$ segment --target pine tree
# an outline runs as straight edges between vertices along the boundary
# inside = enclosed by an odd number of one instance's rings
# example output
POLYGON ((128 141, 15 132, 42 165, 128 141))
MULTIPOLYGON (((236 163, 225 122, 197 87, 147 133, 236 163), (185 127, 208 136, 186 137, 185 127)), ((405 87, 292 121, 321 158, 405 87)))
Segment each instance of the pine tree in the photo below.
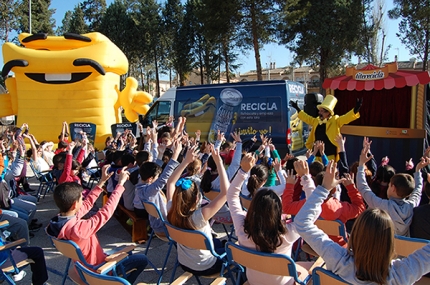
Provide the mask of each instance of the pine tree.
MULTIPOLYGON (((33 34, 38 33, 46 33, 50 35, 54 35, 55 21, 52 16, 55 12, 55 9, 49 9, 50 3, 51 5, 51 0, 40 0, 36 1, 31 1, 31 31, 33 34)), ((28 1, 20 1, 17 6, 18 26, 17 33, 30 32, 29 21, 29 5, 28 1)))
POLYGON ((77 5, 74 9, 73 13, 72 13, 69 25, 68 30, 67 32, 79 34, 84 34, 88 32, 89 32, 89 28, 84 19, 84 14, 82 10, 80 5, 77 5))
MULTIPOLYGON (((328 76, 328 72, 331 68, 339 66, 343 58, 357 49, 358 44, 358 40, 362 25, 362 0, 340 1, 300 0, 295 0, 288 3, 285 8, 283 17, 285 22, 279 27, 279 37, 280 41, 296 54, 296 62, 303 62, 319 68, 321 83, 328 76)), ((321 87, 319 91, 324 92, 321 87)))
POLYGON ((417 55, 423 62, 423 71, 428 70, 428 65, 430 46, 430 6, 428 0, 394 0, 394 9, 389 11, 389 17, 393 19, 401 18, 399 25, 399 33, 396 34, 404 45, 408 48, 411 55, 417 55))

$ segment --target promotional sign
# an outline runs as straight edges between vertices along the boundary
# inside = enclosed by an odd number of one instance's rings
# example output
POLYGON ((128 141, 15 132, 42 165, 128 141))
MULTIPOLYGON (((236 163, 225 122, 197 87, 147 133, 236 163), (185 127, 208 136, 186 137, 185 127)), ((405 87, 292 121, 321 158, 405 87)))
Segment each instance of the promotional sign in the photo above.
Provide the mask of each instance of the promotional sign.
MULTIPOLYGON (((264 135, 273 138, 274 142, 281 144, 285 144, 285 135, 289 126, 289 120, 286 115, 289 111, 288 102, 289 98, 300 100, 302 103, 304 99, 305 89, 302 84, 294 82, 290 84, 281 83, 275 84, 271 82, 263 87, 257 87, 252 83, 241 86, 237 88, 233 87, 219 88, 218 86, 201 89, 197 88, 180 90, 181 93, 175 101, 176 116, 183 116, 187 118, 186 125, 186 131, 192 136, 197 130, 201 131, 203 140, 207 135, 208 141, 212 143, 216 141, 218 130, 228 136, 234 131, 239 133, 244 141, 250 139, 254 136, 264 135)), ((302 123, 296 131, 303 132, 302 123)))
POLYGON ((112 124, 111 127, 112 135, 115 136, 118 132, 120 133, 124 133, 125 130, 131 130, 134 135, 136 135, 137 131, 137 124, 135 123, 131 123, 127 122, 129 123, 124 123, 112 124))
POLYGON ((69 124, 71 134, 70 135, 72 140, 78 139, 81 140, 82 138, 82 134, 85 133, 89 142, 94 145, 94 142, 96 134, 96 125, 92 123, 80 122, 75 122, 69 124))

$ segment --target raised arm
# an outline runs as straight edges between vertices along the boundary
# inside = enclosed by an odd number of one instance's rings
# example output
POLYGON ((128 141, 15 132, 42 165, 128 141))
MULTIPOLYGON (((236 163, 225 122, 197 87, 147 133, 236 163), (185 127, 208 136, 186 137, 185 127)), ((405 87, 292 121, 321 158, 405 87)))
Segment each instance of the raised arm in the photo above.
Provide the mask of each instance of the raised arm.
POLYGON ((196 159, 198 155, 198 149, 195 145, 194 147, 189 148, 186 155, 182 161, 179 165, 173 172, 167 181, 166 187, 167 189, 166 195, 167 197, 167 201, 171 201, 173 197, 176 187, 175 185, 180 178, 186 167, 196 159))
POLYGON ((212 149, 212 156, 217 167, 219 180, 220 184, 220 193, 206 206, 202 208, 202 213, 205 220, 208 220, 215 215, 226 202, 226 195, 230 184, 228 179, 227 174, 223 165, 222 159, 218 150, 212 149))
POLYGON ((423 179, 421 173, 422 169, 430 164, 430 158, 426 157, 422 157, 419 163, 417 164, 415 173, 414 174, 415 186, 413 191, 410 196, 407 200, 408 203, 412 203, 416 208, 419 204, 421 199, 423 186, 423 179))
MULTIPOLYGON (((346 249, 343 248, 329 239, 327 235, 314 224, 321 212, 321 205, 327 197, 330 191, 327 189, 332 189, 342 182, 343 182, 343 179, 339 180, 335 180, 336 164, 334 161, 330 161, 325 173, 322 185, 317 187, 313 193, 308 199, 294 219, 294 222, 299 233, 310 246, 326 261, 328 265, 336 264, 335 261, 339 262, 340 257, 346 253, 346 249)), ((331 266, 330 270, 334 270, 331 266)))

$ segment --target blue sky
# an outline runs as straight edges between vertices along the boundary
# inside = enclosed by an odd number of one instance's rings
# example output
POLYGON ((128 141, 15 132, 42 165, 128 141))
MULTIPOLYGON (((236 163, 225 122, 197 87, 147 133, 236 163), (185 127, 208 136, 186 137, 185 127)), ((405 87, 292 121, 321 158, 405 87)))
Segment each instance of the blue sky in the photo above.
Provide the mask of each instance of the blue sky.
MULTIPOLYGON (((404 61, 408 60, 412 57, 400 41, 395 35, 398 30, 398 21, 388 19, 388 16, 385 21, 385 27, 387 34, 387 43, 392 45, 392 46, 388 54, 389 61, 394 61, 394 56, 398 54, 398 61, 404 61)), ((268 44, 261 51, 261 63, 263 68, 271 62, 276 62, 276 67, 287 66, 292 60, 292 54, 284 47, 274 44, 268 44)), ((66 11, 71 10, 81 1, 77 0, 51 0, 51 8, 57 9, 54 17, 57 21, 57 25, 60 25, 66 11)), ((250 70, 255 70, 256 68, 255 60, 253 51, 249 51, 248 54, 240 56, 239 60, 242 65, 238 71, 244 73, 250 70)), ((392 1, 385 1, 386 11, 392 8, 392 1)), ((107 4, 108 5, 114 1, 112 0, 106 0, 107 4)), ((357 59, 352 59, 353 63, 356 63, 357 59)))
MULTIPOLYGON (((398 21, 388 19, 388 16, 385 21, 385 27, 387 34, 387 44, 391 44, 392 46, 388 54, 389 61, 394 61, 394 56, 398 55, 398 61, 404 61, 408 60, 412 57, 400 41, 395 35, 398 30, 398 21)), ((292 62, 293 57, 289 50, 276 44, 270 44, 265 46, 260 52, 262 68, 264 68, 271 62, 275 62, 277 67, 288 66, 290 62, 292 62)), ((57 26, 61 25, 61 22, 65 15, 66 11, 75 9, 73 8, 82 0, 51 0, 51 8, 56 9, 54 16, 57 26)), ((240 56, 239 60, 242 65, 237 72, 244 73, 250 70, 255 70, 256 68, 255 60, 253 51, 252 50, 245 54, 240 56)), ((386 11, 392 8, 392 1, 385 1, 386 11)), ((114 1, 112 0, 106 0, 107 4, 108 5, 114 1)), ((352 63, 356 63, 358 59, 352 59, 352 63)), ((2 58, 0 58, 0 62, 2 63, 2 58)))

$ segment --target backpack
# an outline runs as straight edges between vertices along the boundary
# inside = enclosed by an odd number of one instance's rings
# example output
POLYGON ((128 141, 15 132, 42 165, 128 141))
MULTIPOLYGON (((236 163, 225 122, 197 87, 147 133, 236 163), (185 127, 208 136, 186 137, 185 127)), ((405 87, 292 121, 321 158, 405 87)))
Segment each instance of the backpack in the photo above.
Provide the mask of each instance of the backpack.
POLYGON ((9 195, 9 188, 7 184, 4 180, 1 180, 0 185, 0 208, 3 209, 10 209, 11 205, 9 195))

